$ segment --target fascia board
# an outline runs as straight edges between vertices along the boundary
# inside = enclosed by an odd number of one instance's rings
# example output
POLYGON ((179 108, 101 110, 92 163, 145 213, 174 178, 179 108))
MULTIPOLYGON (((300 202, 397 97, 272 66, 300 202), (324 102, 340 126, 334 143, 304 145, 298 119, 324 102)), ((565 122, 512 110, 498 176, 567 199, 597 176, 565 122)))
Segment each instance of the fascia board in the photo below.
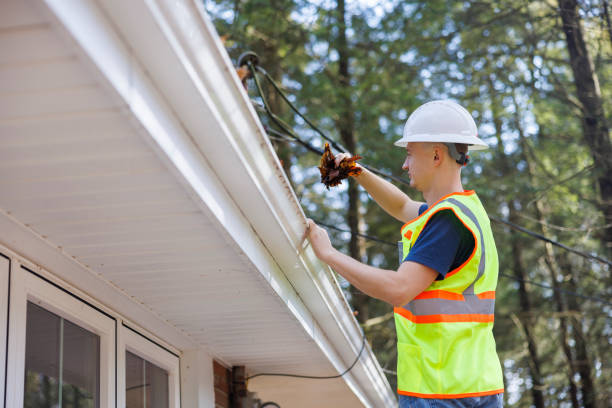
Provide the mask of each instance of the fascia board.
MULTIPOLYGON (((172 1, 172 8, 162 1, 104 2, 102 11, 93 1, 46 0, 49 6, 112 88, 120 96, 159 152, 180 177, 204 212, 217 220, 219 232, 254 264, 340 372, 353 360, 361 344, 360 331, 332 273, 317 260, 309 248, 300 256, 298 241, 304 226, 303 214, 248 100, 232 70, 231 63, 209 21, 198 4, 185 1, 172 1), (154 41, 159 62, 165 62, 167 75, 156 75, 152 66, 145 70, 138 61, 144 57, 123 33, 129 30, 117 15, 137 12, 140 34, 144 38, 165 40, 165 44, 154 41), (225 135, 213 143, 204 136, 211 133, 225 135), (212 124, 201 119, 205 116, 216 118, 212 124), (180 90, 181 96, 171 94, 171 89, 180 90), (104 11, 110 15, 112 24, 106 19, 104 11)), ((382 399, 387 407, 394 405, 395 400, 369 348, 359 367, 344 378, 365 405, 379 406, 382 399), (363 389, 373 385, 378 395, 365 397, 363 389)))
MULTIPOLYGON (((281 267, 283 272, 300 293, 303 301, 330 337, 336 336, 341 348, 357 353, 361 344, 361 332, 333 274, 327 266, 320 263, 310 249, 300 256, 299 242, 305 226, 305 219, 298 201, 286 178, 275 154, 236 75, 231 74, 233 67, 215 31, 203 10, 199 6, 200 18, 188 9, 191 3, 184 1, 173 1, 171 7, 165 7, 168 2, 151 0, 149 4, 156 3, 157 7, 153 7, 158 23, 173 46, 175 52, 202 96, 210 100, 217 112, 219 121, 225 121, 227 140, 221 142, 229 148, 223 156, 215 155, 202 132, 192 132, 194 139, 218 172, 219 177, 281 267), (245 184, 239 181, 249 177, 252 182, 245 184), (261 197, 261 202, 256 202, 255 197, 261 197), (200 30, 203 21, 206 30, 200 30)), ((387 395, 387 404, 395 400, 384 376, 372 353, 368 349, 368 368, 364 370, 366 384, 374 385, 379 395, 387 395)))
MULTIPOLYGON (((218 111, 220 121, 225 121, 228 132, 225 136, 235 152, 227 151, 228 156, 220 158, 208 154, 208 160, 215 163, 214 168, 223 168, 218 173, 220 178, 249 220, 288 278, 302 296, 304 302, 331 339, 335 336, 339 348, 349 350, 349 357, 359 350, 361 343, 361 332, 345 298, 331 270, 317 259, 311 249, 301 252, 300 241, 305 225, 305 219, 298 201, 286 178, 276 155, 236 75, 231 74, 233 67, 211 23, 199 4, 200 19, 189 11, 189 1, 174 1, 171 8, 164 8, 166 1, 150 1, 159 5, 156 11, 158 22, 174 46, 174 50, 189 73, 196 88, 209 97, 218 111), (257 208, 254 198, 260 196, 263 208, 257 208), (236 181, 248 177, 253 181, 245 185, 236 181)), ((393 406, 395 398, 373 354, 368 350, 367 367, 361 380, 373 385, 379 398, 384 396, 385 406, 393 406)), ((194 138, 205 154, 209 145, 199 132, 193 132, 194 138)))

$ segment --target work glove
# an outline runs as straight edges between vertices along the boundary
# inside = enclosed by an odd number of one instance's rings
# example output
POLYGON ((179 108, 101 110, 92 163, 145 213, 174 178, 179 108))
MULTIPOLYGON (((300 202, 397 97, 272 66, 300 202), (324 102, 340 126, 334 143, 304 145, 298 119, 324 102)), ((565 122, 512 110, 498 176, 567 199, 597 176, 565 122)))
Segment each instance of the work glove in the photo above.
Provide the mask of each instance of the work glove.
POLYGON ((321 176, 321 181, 329 191, 329 187, 333 187, 343 183, 340 181, 350 176, 356 176, 362 173, 362 168, 355 162, 363 157, 359 156, 351 156, 346 153, 340 153, 338 157, 334 156, 328 143, 325 143, 325 147, 323 155, 322 155, 319 168, 321 176))

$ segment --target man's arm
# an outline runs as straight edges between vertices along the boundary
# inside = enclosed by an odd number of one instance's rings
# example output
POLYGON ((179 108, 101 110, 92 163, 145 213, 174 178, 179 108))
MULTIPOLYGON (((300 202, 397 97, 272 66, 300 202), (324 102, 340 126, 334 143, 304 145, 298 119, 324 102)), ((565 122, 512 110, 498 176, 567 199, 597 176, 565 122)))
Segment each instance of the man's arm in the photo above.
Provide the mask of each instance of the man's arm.
MULTIPOLYGON (((413 200, 399 189, 391 183, 374 174, 358 164, 355 164, 363 169, 359 176, 353 176, 356 181, 368 192, 381 208, 382 208, 390 215, 404 223, 409 221, 417 217, 419 208, 424 203, 413 200)), ((351 157, 346 153, 339 153, 335 158, 336 166, 345 158, 351 157)))
POLYGON ((326 231, 322 228, 317 226, 312 220, 308 220, 308 235, 314 251, 318 258, 329 265, 352 284, 367 295, 377 298, 396 306, 404 305, 430 286, 438 276, 438 272, 433 269, 415 262, 403 262, 398 271, 386 270, 370 266, 357 261, 333 248, 326 231))
POLYGON ((394 185, 364 168, 362 172, 359 176, 354 176, 354 178, 372 197, 377 203, 381 207, 390 215, 404 223, 410 221, 418 216, 418 211, 423 202, 414 201, 407 195, 394 185))

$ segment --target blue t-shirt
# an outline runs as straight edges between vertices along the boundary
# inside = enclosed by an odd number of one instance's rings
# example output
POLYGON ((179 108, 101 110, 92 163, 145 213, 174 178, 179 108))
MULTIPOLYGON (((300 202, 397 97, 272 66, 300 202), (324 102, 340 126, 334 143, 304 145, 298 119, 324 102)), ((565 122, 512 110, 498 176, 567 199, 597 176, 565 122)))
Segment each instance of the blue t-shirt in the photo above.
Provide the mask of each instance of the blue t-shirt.
MULTIPOLYGON (((475 242, 472 234, 451 210, 440 210, 429 220, 417 239, 404 261, 412 261, 430 267, 438 272, 437 280, 443 280, 447 273, 462 265, 469 257, 473 251, 475 242)), ((423 204, 419 209, 419 216, 427 209, 427 204, 423 204)))

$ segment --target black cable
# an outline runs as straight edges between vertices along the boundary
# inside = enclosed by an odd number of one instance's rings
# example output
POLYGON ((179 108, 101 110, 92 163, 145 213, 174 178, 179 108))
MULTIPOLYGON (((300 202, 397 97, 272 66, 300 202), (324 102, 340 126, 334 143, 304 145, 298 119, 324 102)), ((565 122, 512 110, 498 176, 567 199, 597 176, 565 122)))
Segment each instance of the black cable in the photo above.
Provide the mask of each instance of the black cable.
MULTIPOLYGON (((360 233, 356 233, 357 236, 373 241, 377 242, 397 248, 397 245, 390 242, 377 237, 372 236, 365 234, 360 233)), ((340 232, 346 232, 350 233, 352 232, 332 225, 326 224, 313 218, 313 221, 319 225, 320 225, 336 230, 340 232)))
POLYGON ((545 236, 534 232, 518 225, 501 219, 493 216, 488 216, 492 221, 507 225, 512 228, 536 238, 541 240, 552 244, 568 251, 574 253, 583 257, 587 258, 612 266, 612 262, 608 260, 601 257, 583 252, 571 247, 565 245, 553 240, 545 236))
MULTIPOLYGON (((268 73, 267 71, 260 66, 257 66, 256 69, 263 74, 266 79, 270 82, 273 87, 281 97, 297 115, 303 119, 308 125, 332 145, 336 149, 344 153, 349 153, 348 150, 327 135, 303 114, 297 108, 289 99, 282 89, 268 73)), ((374 173, 392 180, 409 185, 408 181, 396 176, 389 174, 378 169, 364 164, 359 164, 363 167, 374 173)), ((295 141, 302 142, 297 136, 295 141)), ((261 95, 261 88, 258 86, 258 90, 261 95)), ((251 74, 255 77, 255 72, 251 74)))
MULTIPOLYGON (((508 226, 514 229, 546 242, 586 258, 593 260, 612 266, 612 262, 599 256, 590 254, 568 246, 525 228, 521 226, 494 216, 488 215, 489 219, 494 222, 500 223, 508 226)), ((323 154, 322 150, 316 148, 303 140, 293 133, 289 134, 285 134, 266 128, 266 131, 272 131, 272 133, 282 137, 289 137, 310 151, 319 155, 323 154)), ((391 180, 408 185, 409 185, 409 181, 386 173, 373 167, 365 165, 360 163, 360 165, 373 172, 391 180)))
POLYGON ((409 181, 400 177, 395 176, 387 173, 378 169, 365 164, 360 163, 361 166, 365 168, 374 173, 391 180, 404 184, 408 186, 411 185, 409 181))
MULTIPOLYGON (((293 130, 272 112, 264 96, 252 63, 249 60, 247 63, 252 75, 266 111, 274 123, 282 129, 287 131, 288 135, 302 145, 308 149, 319 154, 323 153, 306 142, 302 141, 298 136, 294 134, 293 130)), ((362 346, 360 351, 354 362, 342 373, 334 376, 310 376, 293 374, 277 373, 260 373, 247 377, 247 380, 261 376, 278 376, 311 379, 331 379, 341 377, 350 371, 356 364, 360 358, 365 347, 366 339, 365 332, 362 339, 362 346)), ((286 136, 281 133, 277 131, 273 132, 281 136, 286 136)), ((270 128, 265 131, 271 130, 270 128)))
MULTIPOLYGON (((490 219, 495 222, 501 223, 533 237, 539 239, 583 257, 603 263, 612 266, 612 262, 604 258, 581 251, 567 246, 540 234, 534 232, 511 222, 489 215, 490 219)), ((331 143, 335 145, 335 143, 325 135, 300 113, 284 94, 263 68, 261 70, 284 100, 291 106, 292 110, 302 117, 309 125, 331 143)), ((300 138, 293 131, 287 123, 278 126, 289 132, 286 135, 276 131, 273 132, 280 136, 290 137, 312 152, 322 154, 321 150, 316 148, 300 138)), ((248 62, 249 69, 251 70, 258 92, 264 103, 265 110, 274 122, 281 119, 272 113, 264 96, 256 74, 255 69, 252 64, 248 62)), ((599 297, 593 297, 534 282, 530 282, 524 281, 541 287, 577 296, 583 298, 593 300, 607 304, 611 303, 599 297)), ((369 170, 377 173, 384 177, 409 185, 408 181, 385 173, 373 167, 364 166, 369 170)), ((365 234, 356 234, 359 236, 389 245, 397 245, 376 237, 365 236, 365 234)), ((352 231, 344 230, 337 227, 321 224, 327 227, 335 229, 342 232, 347 232, 352 234, 352 231)), ((521 281, 521 279, 510 275, 501 274, 499 275, 521 281)))
POLYGON ((596 301, 604 304, 612 306, 612 302, 611 302, 600 297, 594 296, 583 295, 579 293, 559 288, 557 288, 537 282, 520 278, 512 275, 505 274, 500 272, 499 275, 508 278, 521 282, 535 285, 544 288, 578 297, 585 299, 596 301))
POLYGON ((326 140, 331 143, 332 146, 338 150, 344 153, 348 153, 348 150, 334 140, 328 136, 322 131, 297 109, 293 103, 289 99, 284 92, 276 82, 267 72, 267 71, 260 66, 257 66, 257 70, 263 74, 265 78, 269 81, 274 88, 281 97, 297 115, 301 117, 308 125, 326 140))
POLYGON ((365 331, 362 337, 362 345, 360 350, 356 358, 350 366, 340 374, 329 376, 314 376, 293 374, 277 373, 260 373, 247 377, 247 381, 254 378, 262 376, 271 376, 290 377, 294 378, 315 379, 330 379, 339 378, 343 376, 349 372, 356 364, 359 360, 365 348, 366 340, 365 331))
POLYGON ((290 126, 283 121, 276 115, 272 112, 264 95, 253 65, 251 61, 247 61, 247 65, 251 73, 255 83, 256 87, 264 105, 264 109, 272 121, 278 126, 286 132, 292 138, 304 145, 307 143, 302 141, 293 131, 290 126))
MULTIPOLYGON (((323 150, 317 148, 313 146, 307 142, 298 137, 294 132, 290 133, 284 134, 268 127, 263 128, 268 132, 269 130, 273 134, 281 137, 290 138, 310 151, 314 153, 323 154, 323 150)), ((359 165, 374 173, 379 175, 390 180, 407 185, 410 185, 409 181, 405 179, 393 175, 385 172, 376 168, 363 163, 359 163, 359 165)))
MULTIPOLYGON (((579 293, 559 288, 554 287, 534 281, 522 279, 512 275, 505 274, 500 272, 499 275, 506 278, 511 279, 518 281, 535 285, 540 287, 586 299, 596 301, 608 305, 612 306, 612 302, 609 301, 601 297, 584 295, 579 293)), ((388 241, 382 239, 377 237, 367 236, 364 234, 358 234, 366 239, 370 239, 387 245, 397 247, 395 243, 388 241)), ((341 232, 351 233, 351 231, 319 222, 315 219, 312 220, 317 224, 322 225, 326 227, 334 229, 341 232)))
POLYGON ((268 127, 264 127, 265 131, 272 134, 286 139, 288 136, 311 152, 321 155, 325 152, 311 145, 306 142, 299 140, 297 140, 291 136, 284 134, 273 129, 268 127))

